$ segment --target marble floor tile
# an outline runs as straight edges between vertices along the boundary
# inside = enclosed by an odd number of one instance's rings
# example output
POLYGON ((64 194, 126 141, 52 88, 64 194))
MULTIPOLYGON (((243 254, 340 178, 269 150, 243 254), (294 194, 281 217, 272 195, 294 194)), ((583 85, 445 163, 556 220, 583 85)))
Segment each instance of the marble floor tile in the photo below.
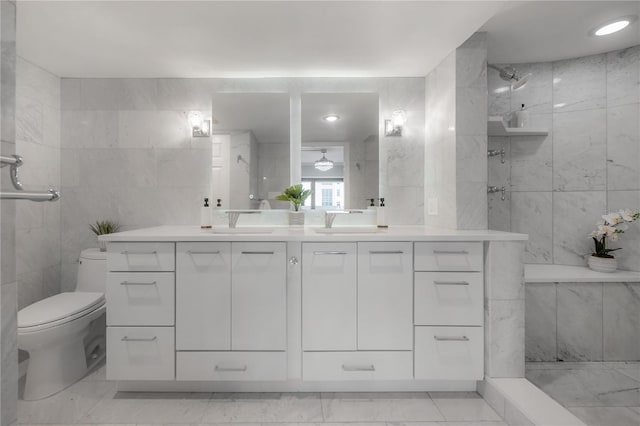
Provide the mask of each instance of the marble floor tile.
POLYGON ((248 394, 241 393, 237 394, 215 394, 209 403, 200 422, 207 423, 232 422, 323 422, 323 418, 321 398, 319 393, 292 393, 248 394))
POLYGON ((117 392, 113 391, 103 398, 86 414, 81 418, 79 422, 94 423, 179 423, 183 422, 190 423, 196 423, 201 420, 207 408, 211 393, 156 393, 134 392, 117 392))
POLYGON ((399 422, 436 421, 444 421, 445 419, 427 393, 322 393, 322 408, 325 421, 332 422, 359 422, 376 421, 399 422))
POLYGON ((626 407, 573 407, 568 409, 589 426, 635 426, 640 425, 640 414, 626 407))
POLYGON ((640 366, 635 366, 637 367, 621 368, 616 368, 616 372, 617 371, 627 376, 628 376, 637 381, 640 382, 640 366))
POLYGON ((115 384, 111 382, 98 382, 92 383, 80 382, 73 385, 67 389, 51 397, 37 401, 30 401, 18 400, 18 422, 26 424, 32 423, 41 424, 71 424, 76 423, 107 394, 115 389, 115 384))
POLYGON ((454 398, 434 398, 433 401, 447 421, 500 421, 501 419, 495 411, 481 398, 464 399, 454 398))
POLYGON ((563 405, 568 407, 575 406, 637 406, 640 402, 640 382, 612 369, 594 369, 554 370, 528 370, 526 376, 531 381, 549 395, 563 405))

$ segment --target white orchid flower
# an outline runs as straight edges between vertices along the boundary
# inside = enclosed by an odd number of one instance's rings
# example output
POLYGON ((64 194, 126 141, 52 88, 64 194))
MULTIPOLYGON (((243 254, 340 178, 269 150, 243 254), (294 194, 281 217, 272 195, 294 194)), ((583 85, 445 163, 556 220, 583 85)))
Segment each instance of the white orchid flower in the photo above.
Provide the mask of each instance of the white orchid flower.
POLYGON ((605 221, 607 223, 611 225, 615 225, 621 222, 622 222, 623 219, 621 215, 617 213, 612 213, 604 215, 602 217, 605 221))
POLYGON ((634 216, 634 212, 628 209, 624 210, 620 210, 620 212, 619 213, 623 220, 627 222, 630 222, 634 221, 633 214, 634 216))

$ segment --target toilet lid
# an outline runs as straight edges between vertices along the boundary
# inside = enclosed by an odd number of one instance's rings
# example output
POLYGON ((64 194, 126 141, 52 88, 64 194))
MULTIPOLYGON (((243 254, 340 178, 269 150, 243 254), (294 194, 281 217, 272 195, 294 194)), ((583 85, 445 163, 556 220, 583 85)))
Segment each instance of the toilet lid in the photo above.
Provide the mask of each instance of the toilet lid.
POLYGON ((71 317, 80 312, 88 310, 95 306, 104 304, 104 294, 97 292, 65 292, 47 298, 30 305, 22 309, 18 313, 18 328, 32 327, 58 321, 68 317, 71 317))

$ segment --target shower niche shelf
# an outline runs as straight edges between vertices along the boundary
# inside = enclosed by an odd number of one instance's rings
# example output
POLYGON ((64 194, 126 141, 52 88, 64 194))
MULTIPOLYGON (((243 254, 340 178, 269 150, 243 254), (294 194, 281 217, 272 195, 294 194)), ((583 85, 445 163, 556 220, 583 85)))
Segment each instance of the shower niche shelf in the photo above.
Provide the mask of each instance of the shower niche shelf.
POLYGON ((488 136, 544 136, 548 135, 548 129, 536 127, 518 128, 514 128, 506 127, 502 118, 498 116, 496 117, 489 117, 487 125, 488 136))

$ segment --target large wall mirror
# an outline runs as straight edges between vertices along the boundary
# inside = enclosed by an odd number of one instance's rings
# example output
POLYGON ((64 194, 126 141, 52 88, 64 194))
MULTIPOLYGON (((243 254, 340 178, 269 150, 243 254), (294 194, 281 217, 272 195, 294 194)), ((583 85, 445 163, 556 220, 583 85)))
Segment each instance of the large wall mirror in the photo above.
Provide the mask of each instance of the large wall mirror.
POLYGON ((368 204, 367 199, 378 198, 379 184, 378 109, 378 93, 310 93, 302 95, 301 109, 302 117, 301 177, 304 186, 313 190, 313 195, 305 202, 305 207, 311 209, 353 209, 366 208, 368 204))
POLYGON ((212 96, 212 200, 221 199, 223 208, 232 209, 258 209, 262 208, 289 209, 289 203, 274 200, 275 196, 290 185, 290 96, 286 93, 217 93, 212 96))

